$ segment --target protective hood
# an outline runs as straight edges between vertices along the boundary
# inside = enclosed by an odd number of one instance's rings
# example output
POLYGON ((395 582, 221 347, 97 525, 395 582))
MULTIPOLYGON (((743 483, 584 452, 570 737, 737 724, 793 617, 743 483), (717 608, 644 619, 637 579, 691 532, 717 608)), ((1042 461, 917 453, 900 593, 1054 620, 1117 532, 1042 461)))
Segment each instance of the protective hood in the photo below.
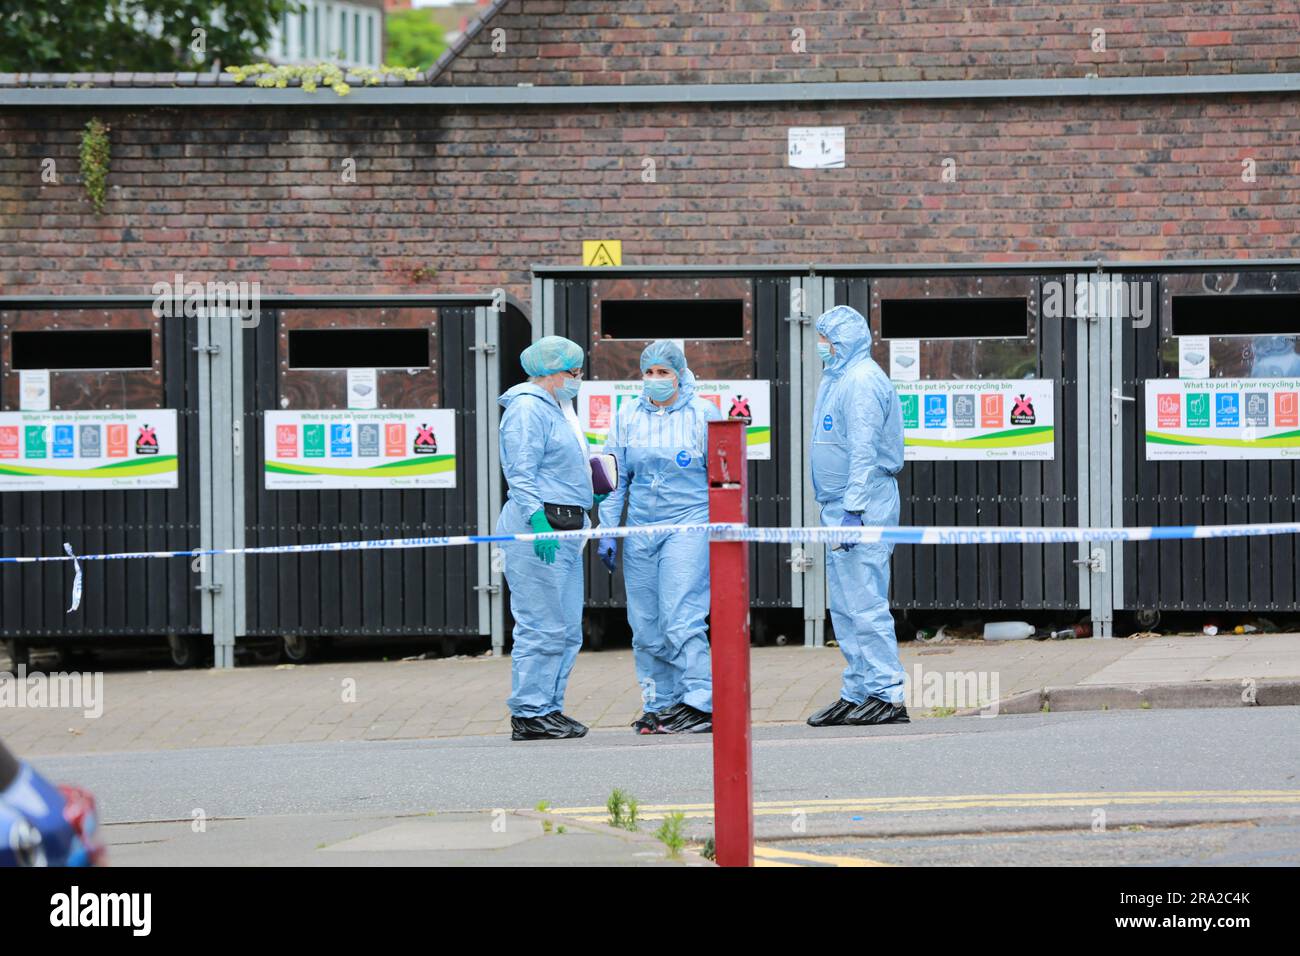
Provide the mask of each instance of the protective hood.
MULTIPOLYGON (((696 391, 695 385, 696 381, 692 371, 687 366, 678 376, 678 391, 676 400, 670 405, 665 407, 669 410, 675 410, 687 404, 695 397, 696 391)), ((654 405, 642 390, 639 398, 640 404, 647 410, 653 412, 659 411, 660 407, 654 405)))
POLYGON ((815 327, 818 333, 826 337, 835 348, 834 360, 824 368, 824 374, 839 373, 863 354, 869 354, 870 344, 870 331, 866 319, 856 310, 848 306, 841 305, 828 310, 817 319, 815 327))
POLYGON ((553 406, 559 407, 559 403, 549 392, 537 385, 529 382, 525 382, 512 387, 498 398, 498 403, 504 408, 508 408, 511 403, 522 398, 529 398, 540 399, 553 406))

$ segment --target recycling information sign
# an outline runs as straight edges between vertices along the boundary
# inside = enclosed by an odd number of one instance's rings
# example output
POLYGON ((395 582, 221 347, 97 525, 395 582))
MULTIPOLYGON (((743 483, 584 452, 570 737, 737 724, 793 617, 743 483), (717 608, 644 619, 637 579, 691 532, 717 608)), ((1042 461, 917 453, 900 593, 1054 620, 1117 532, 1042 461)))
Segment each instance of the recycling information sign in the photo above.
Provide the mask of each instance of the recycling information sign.
MULTIPOLYGON (((748 418, 747 435, 747 460, 769 460, 771 456, 770 382, 766 380, 697 380, 695 384, 696 396, 717 405, 724 418, 748 418)), ((643 391, 643 381, 584 381, 578 399, 580 421, 590 449, 593 454, 602 450, 621 402, 639 399, 643 391)))
POLYGON ((1146 460, 1197 459, 1205 460, 1276 459, 1300 457, 1300 379, 1273 378, 1263 379, 1204 378, 1193 380, 1155 379, 1145 381, 1146 460))
POLYGON ((170 489, 178 488, 178 452, 176 411, 172 409, 139 410, 0 412, 0 491, 34 491, 170 489))
POLYGON ((894 383, 902 408, 906 460, 1050 460, 1054 458, 1055 425, 1054 418, 1054 380, 1043 379, 1014 380, 940 380, 894 383))
POLYGON ((264 477, 266 490, 436 488, 456 487, 456 448, 455 413, 450 410, 381 410, 266 411, 264 427, 264 477))

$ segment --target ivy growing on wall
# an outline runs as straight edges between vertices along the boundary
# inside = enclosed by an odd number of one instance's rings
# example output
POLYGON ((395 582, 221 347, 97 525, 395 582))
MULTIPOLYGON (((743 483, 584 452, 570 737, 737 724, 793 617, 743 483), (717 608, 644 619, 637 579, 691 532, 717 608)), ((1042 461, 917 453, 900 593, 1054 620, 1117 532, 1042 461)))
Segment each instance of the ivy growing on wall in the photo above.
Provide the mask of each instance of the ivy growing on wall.
POLYGON ((92 118, 85 126, 82 133, 80 149, 80 168, 83 187, 94 208, 96 214, 102 214, 106 201, 106 182, 109 169, 110 153, 109 127, 97 118, 92 118))

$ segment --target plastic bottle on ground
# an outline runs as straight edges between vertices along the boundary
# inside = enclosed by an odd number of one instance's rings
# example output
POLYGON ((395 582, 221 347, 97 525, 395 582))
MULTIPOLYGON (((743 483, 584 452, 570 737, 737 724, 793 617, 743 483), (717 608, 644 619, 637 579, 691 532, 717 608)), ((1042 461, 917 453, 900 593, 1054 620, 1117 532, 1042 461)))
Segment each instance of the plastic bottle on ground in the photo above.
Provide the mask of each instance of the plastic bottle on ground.
POLYGON ((1034 627, 1026 622, 1007 621, 985 623, 983 634, 984 640, 1019 640, 1029 638, 1034 632, 1034 627))

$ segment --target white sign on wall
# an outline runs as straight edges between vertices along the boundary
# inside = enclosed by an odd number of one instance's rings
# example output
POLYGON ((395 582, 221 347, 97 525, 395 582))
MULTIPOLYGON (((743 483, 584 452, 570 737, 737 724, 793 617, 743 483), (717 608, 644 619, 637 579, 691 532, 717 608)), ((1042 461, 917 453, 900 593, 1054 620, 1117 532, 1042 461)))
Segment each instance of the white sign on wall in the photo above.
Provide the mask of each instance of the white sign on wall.
POLYGON ((893 339, 888 342, 890 366, 889 373, 890 380, 899 381, 914 382, 919 380, 920 360, 920 343, 918 339, 893 339))
POLYGON ((806 127, 788 129, 788 162, 791 167, 813 169, 845 168, 845 127, 806 127))
POLYGON ((266 490, 432 488, 456 487, 456 448, 455 413, 450 410, 385 410, 266 411, 264 426, 264 474, 266 490))
POLYGON ((20 398, 19 405, 20 409, 36 411, 49 410, 50 406, 50 373, 48 369, 39 370, 20 370, 19 374, 20 390, 20 398))
POLYGON ((377 372, 376 368, 350 367, 347 371, 347 390, 348 408, 353 409, 374 409, 378 407, 378 393, 377 372))
POLYGON ((1208 378, 1210 374, 1210 347, 1209 336, 1179 336, 1178 340, 1179 348, 1179 378, 1198 379, 1208 378))

